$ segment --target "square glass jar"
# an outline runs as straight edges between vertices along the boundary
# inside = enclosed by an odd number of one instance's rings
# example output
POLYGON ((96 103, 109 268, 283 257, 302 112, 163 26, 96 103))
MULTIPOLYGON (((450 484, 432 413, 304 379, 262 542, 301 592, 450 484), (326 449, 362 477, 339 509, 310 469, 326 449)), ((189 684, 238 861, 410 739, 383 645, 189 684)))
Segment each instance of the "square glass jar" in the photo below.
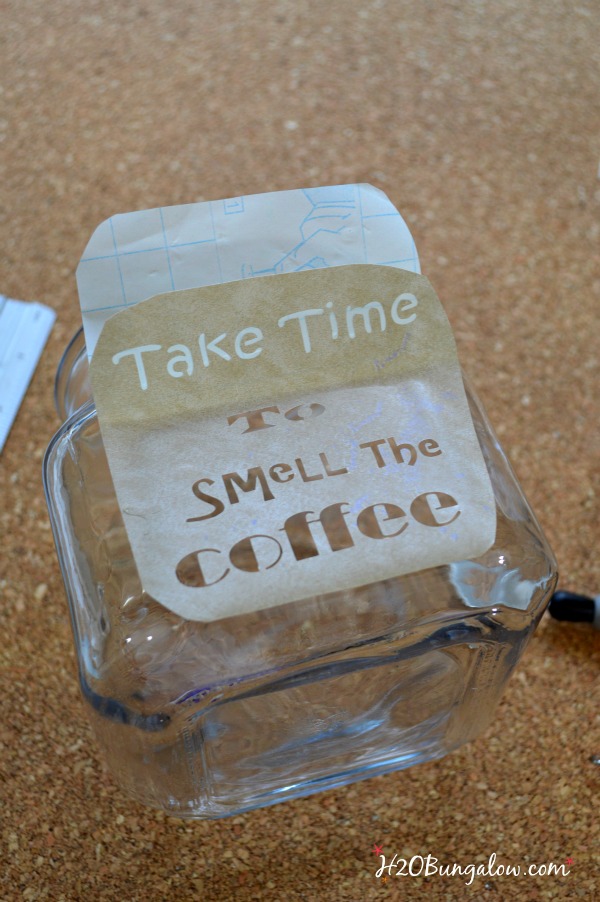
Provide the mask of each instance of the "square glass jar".
POLYGON ((55 395, 57 410, 64 422, 50 444, 44 462, 44 486, 70 608, 82 692, 96 734, 116 779, 134 799, 181 817, 217 818, 333 787, 442 756, 478 735, 490 722, 503 689, 547 605, 557 579, 556 562, 471 385, 465 380, 467 399, 495 497, 497 521, 496 541, 484 555, 362 586, 207 623, 190 621, 173 613, 145 591, 137 571, 112 482, 88 378, 88 362, 81 330, 66 350, 58 370, 55 395))

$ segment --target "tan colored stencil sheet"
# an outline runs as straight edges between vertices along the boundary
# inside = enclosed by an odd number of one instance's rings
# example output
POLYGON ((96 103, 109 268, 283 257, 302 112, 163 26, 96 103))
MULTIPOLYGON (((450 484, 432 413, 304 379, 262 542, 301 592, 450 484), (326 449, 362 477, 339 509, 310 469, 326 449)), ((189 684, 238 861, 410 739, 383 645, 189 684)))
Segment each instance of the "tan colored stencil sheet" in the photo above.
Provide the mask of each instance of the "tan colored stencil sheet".
POLYGON ((451 329, 433 289, 425 277, 386 266, 353 265, 254 279, 157 296, 113 316, 104 326, 91 364, 92 384, 115 488, 144 588, 161 603, 188 619, 208 621, 360 585, 482 554, 493 543, 496 525, 493 493, 468 409, 451 329))

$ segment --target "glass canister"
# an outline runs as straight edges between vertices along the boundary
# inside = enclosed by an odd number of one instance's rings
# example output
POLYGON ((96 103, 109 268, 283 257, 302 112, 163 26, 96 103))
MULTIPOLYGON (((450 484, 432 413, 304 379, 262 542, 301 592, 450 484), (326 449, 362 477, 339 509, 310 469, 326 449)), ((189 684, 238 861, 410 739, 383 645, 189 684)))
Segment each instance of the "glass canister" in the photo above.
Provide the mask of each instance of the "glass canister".
POLYGON ((467 383, 468 399, 497 502, 497 541, 481 560, 461 561, 358 589, 338 597, 318 598, 221 623, 198 624, 174 615, 145 593, 139 581, 112 483, 87 378, 85 347, 81 330, 65 353, 56 379, 56 409, 67 419, 49 446, 44 465, 45 487, 70 607, 82 690, 96 734, 118 781, 135 799, 185 817, 217 817, 291 798, 445 755, 481 732, 489 724, 502 691, 548 602, 557 577, 554 559, 483 411, 467 383))
MULTIPOLYGON (((551 596, 557 577, 554 558, 469 381, 464 382, 468 406, 493 493, 496 522, 494 542, 483 554, 332 591, 308 593, 290 603, 277 603, 205 622, 177 613, 144 588, 112 478, 88 376, 88 358, 81 330, 66 349, 56 380, 56 407, 64 422, 48 448, 44 464, 44 485, 71 613, 82 693, 96 734, 118 783, 135 799, 181 817, 216 818, 333 787, 442 756, 479 734, 489 724, 504 688, 551 596)), ((383 522, 401 518, 396 506, 379 504, 387 516, 375 521, 374 505, 356 521, 363 534, 382 539, 383 522)), ((376 459, 380 447, 373 441, 367 452, 376 459)), ((436 445, 421 442, 424 452, 436 445)))

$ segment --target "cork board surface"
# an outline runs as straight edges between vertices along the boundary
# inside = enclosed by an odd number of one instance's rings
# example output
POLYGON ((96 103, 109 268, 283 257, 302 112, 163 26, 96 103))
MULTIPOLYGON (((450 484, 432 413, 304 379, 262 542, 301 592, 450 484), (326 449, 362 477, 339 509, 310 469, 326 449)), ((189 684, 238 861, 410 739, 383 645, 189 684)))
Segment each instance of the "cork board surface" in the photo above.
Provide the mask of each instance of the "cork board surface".
POLYGON ((113 212, 294 187, 366 181, 385 189, 411 226, 425 272, 439 293, 454 329, 459 351, 559 560, 562 587, 599 593, 598 307, 600 299, 598 143, 600 16, 593 0, 430 4, 375 0, 218 3, 78 3, 66 0, 8 2, 2 7, 2 143, 1 293, 52 305, 59 316, 0 461, 0 674, 0 898, 10 900, 202 900, 593 899, 600 896, 598 805, 600 738, 598 718, 600 633, 543 619, 485 735, 443 760, 220 822, 179 822, 127 801, 105 770, 80 700, 66 603, 40 482, 41 457, 57 424, 51 385, 62 349, 80 323, 73 271, 92 229, 113 212), (375 845, 404 857, 430 854, 442 863, 484 863, 494 851, 505 865, 572 861, 569 877, 477 877, 468 888, 459 876, 376 879, 375 845))

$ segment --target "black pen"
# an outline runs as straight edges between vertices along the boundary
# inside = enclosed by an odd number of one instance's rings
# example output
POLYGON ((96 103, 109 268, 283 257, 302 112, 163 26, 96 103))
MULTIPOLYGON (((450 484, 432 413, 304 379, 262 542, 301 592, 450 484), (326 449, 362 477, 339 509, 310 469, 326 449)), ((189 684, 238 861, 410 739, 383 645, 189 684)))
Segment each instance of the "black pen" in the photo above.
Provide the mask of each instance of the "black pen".
POLYGON ((549 612, 554 619, 562 621, 577 622, 585 622, 590 624, 596 629, 600 630, 600 594, 594 598, 562 590, 555 593, 550 601, 549 612))

